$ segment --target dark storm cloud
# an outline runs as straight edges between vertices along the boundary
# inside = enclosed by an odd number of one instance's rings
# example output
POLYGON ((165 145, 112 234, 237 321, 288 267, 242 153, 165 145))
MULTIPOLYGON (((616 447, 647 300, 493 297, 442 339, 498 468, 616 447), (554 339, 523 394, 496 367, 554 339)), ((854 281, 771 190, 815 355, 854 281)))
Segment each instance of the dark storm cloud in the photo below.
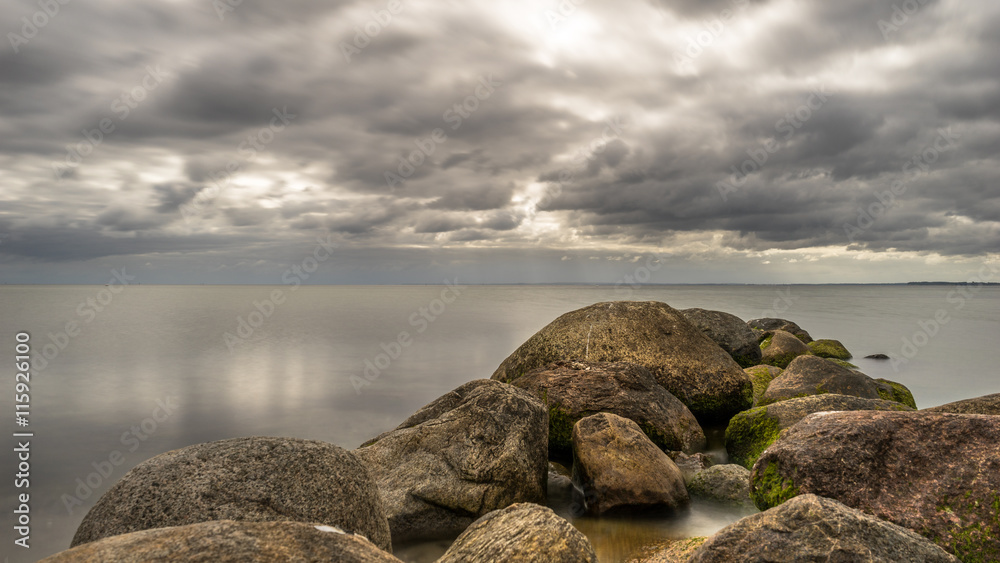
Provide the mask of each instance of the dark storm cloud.
POLYGON ((247 1, 221 12, 208 1, 69 3, 16 49, 11 39, 39 9, 36 2, 16 0, 0 14, 5 43, 0 51, 0 228, 4 265, 182 253, 210 264, 262 250, 277 261, 282 247, 326 231, 357 251, 443 244, 458 253, 485 245, 559 253, 576 246, 617 248, 622 245, 701 244, 722 256, 773 251, 908 252, 917 255, 983 257, 1000 249, 1000 58, 1000 8, 988 1, 930 0, 913 10, 896 0, 828 2, 693 0, 582 3, 553 23, 545 3, 444 5, 402 0, 401 11, 384 20, 385 2, 247 1), (699 46, 684 68, 675 63, 694 40, 699 46), (287 122, 274 122, 275 111, 294 116, 287 122))

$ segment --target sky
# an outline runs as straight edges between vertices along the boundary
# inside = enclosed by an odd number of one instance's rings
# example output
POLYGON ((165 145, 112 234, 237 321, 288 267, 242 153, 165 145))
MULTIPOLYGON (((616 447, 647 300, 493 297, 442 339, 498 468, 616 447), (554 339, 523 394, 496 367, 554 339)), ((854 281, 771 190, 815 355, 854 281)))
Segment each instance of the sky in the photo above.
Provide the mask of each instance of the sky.
POLYGON ((98 0, 6 0, 0 23, 0 283, 107 283, 118 271, 138 283, 289 283, 289 272, 303 283, 613 283, 629 277, 654 283, 852 283, 972 279, 1000 262, 1000 4, 994 0, 632 0, 430 1, 98 0))

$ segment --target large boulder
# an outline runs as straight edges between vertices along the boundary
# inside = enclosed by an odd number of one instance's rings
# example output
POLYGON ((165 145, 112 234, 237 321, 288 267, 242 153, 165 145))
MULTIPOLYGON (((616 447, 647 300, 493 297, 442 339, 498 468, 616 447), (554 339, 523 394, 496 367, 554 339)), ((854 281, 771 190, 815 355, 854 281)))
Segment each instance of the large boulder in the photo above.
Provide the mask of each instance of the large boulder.
POLYGON ((763 451, 777 439, 781 431, 792 426, 807 415, 815 412, 873 410, 912 411, 911 407, 892 401, 877 399, 866 399, 853 396, 834 394, 824 394, 790 399, 742 412, 732 418, 726 430, 725 437, 726 448, 731 460, 750 469, 763 451))
POLYGON ((401 563, 399 559, 380 549, 361 535, 350 534, 335 526, 288 521, 256 522, 221 520, 174 527, 156 528, 108 537, 61 552, 42 560, 46 563, 86 563, 111 562, 172 563, 178 561, 208 561, 224 563, 287 561, 311 562, 334 561, 341 563, 401 563))
POLYGON ((1000 415, 1000 393, 971 399, 967 399, 925 409, 922 411, 929 412, 934 412, 964 414, 1000 415))
POLYGON ((674 510, 688 506, 689 499, 681 471, 667 455, 648 439, 635 422, 610 413, 601 413, 582 419, 575 425, 573 433, 573 479, 585 512, 596 515, 623 509, 647 509, 674 510))
POLYGON ((501 510, 491 512, 479 519, 457 538, 448 550, 436 563, 487 563, 497 561, 513 561, 525 563, 597 563, 597 556, 589 540, 569 522, 555 514, 551 509, 536 504, 520 503, 501 510))
POLYGON ((803 355, 809 355, 811 352, 808 346, 790 333, 778 330, 768 336, 760 343, 762 354, 762 358, 761 362, 766 365, 772 365, 781 368, 785 368, 796 358, 803 355))
POLYGON ((246 437, 199 444, 164 453, 139 464, 127 473, 99 499, 84 518, 71 542, 73 546, 116 535, 154 528, 163 528, 216 520, 262 521, 294 521, 330 525, 365 536, 381 549, 391 551, 390 533, 379 492, 367 470, 352 453, 330 443, 289 438, 246 437))
POLYGON ((907 529, 879 519, 830 499, 814 495, 802 495, 767 511, 746 517, 722 529, 702 544, 689 559, 690 563, 773 562, 859 562, 887 563, 910 562, 935 563, 960 563, 955 558, 925 538, 907 529))
POLYGON ((729 313, 698 308, 691 308, 680 311, 688 320, 714 341, 734 359, 742 367, 749 367, 760 363, 762 355, 757 336, 742 319, 729 313))
POLYGON ((545 406, 529 392, 497 381, 477 380, 463 385, 425 406, 396 428, 365 444, 355 452, 374 477, 383 498, 394 541, 455 537, 479 517, 518 502, 544 502, 547 482, 548 421, 545 406))
POLYGON ((564 360, 535 369, 513 381, 512 385, 528 390, 545 402, 549 415, 549 444, 551 452, 570 455, 572 447, 571 439, 573 427, 578 420, 600 412, 609 412, 635 421, 653 442, 662 448, 690 453, 703 449, 706 444, 705 434, 695 417, 685 405, 660 385, 645 367, 622 362, 584 362, 564 360))
POLYGON ((679 399, 703 422, 725 420, 750 405, 752 388, 749 378, 729 355, 691 323, 678 311, 661 302, 604 302, 564 314, 535 334, 502 362, 491 378, 509 383, 531 370, 561 359, 625 362, 639 364, 649 369, 660 384, 679 399))
POLYGON ((780 375, 783 370, 775 366, 765 365, 760 365, 751 367, 744 370, 750 377, 753 389, 753 406, 757 406, 761 398, 764 394, 771 381, 780 375))
POLYGON ((813 356, 800 356, 790 363, 780 376, 771 381, 767 390, 758 402, 759 406, 793 398, 828 393, 857 396, 862 398, 877 399, 881 398, 878 385, 874 380, 861 372, 848 369, 838 365, 829 360, 813 356))
POLYGON ((840 341, 829 339, 820 339, 808 343, 808 347, 813 354, 820 357, 833 359, 848 360, 852 358, 852 355, 840 341))
POLYGON ((730 464, 723 464, 710 467, 695 474, 688 483, 688 490, 691 495, 726 504, 745 505, 751 505, 752 501, 749 495, 750 471, 742 465, 730 464))
POLYGON ((913 394, 905 385, 886 379, 878 378, 873 380, 877 386, 879 395, 882 399, 894 401, 901 403, 915 409, 917 408, 913 394))
POLYGON ((802 342, 807 344, 813 340, 807 331, 806 331, 793 322, 785 319, 775 318, 761 318, 748 321, 747 324, 755 334, 760 342, 772 335, 777 331, 783 331, 794 335, 802 342))
POLYGON ((810 493, 830 498, 918 532, 967 562, 1000 560, 1000 417, 920 412, 857 411, 811 414, 786 431, 761 456, 752 470, 751 495, 761 510, 779 504, 796 495, 810 493))

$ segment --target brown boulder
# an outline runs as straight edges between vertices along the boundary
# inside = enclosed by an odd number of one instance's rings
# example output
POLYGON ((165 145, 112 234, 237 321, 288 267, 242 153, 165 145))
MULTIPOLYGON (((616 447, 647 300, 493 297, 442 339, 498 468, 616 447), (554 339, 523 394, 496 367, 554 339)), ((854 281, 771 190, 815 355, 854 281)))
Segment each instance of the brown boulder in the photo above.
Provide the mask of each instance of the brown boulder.
POLYGON ((761 406, 793 398, 828 393, 853 396, 871 399, 881 399, 878 384, 871 378, 860 372, 842 367, 829 360, 815 356, 800 356, 790 363, 784 371, 770 383, 767 390, 758 402, 761 406))
POLYGON ((785 368, 797 357, 811 354, 809 347, 793 335, 784 331, 778 330, 763 340, 760 345, 762 350, 762 358, 761 363, 776 366, 780 368, 785 368))
POLYGON ((934 407, 923 409, 924 412, 934 412, 962 414, 1000 415, 1000 393, 975 398, 958 401, 934 407))

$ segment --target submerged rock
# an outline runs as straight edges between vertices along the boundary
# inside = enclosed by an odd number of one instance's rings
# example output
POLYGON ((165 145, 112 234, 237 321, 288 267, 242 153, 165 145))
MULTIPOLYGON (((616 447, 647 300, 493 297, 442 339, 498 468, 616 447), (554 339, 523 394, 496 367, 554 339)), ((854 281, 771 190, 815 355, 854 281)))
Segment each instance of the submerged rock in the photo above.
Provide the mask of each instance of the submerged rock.
POLYGON ((611 511, 626 508, 635 510, 650 509, 674 510, 688 505, 689 498, 680 470, 669 457, 647 438, 635 422, 613 414, 603 413, 582 419, 575 425, 573 435, 573 480, 578 489, 578 501, 587 513, 598 515, 611 511))
POLYGON ((863 373, 842 367, 829 360, 810 355, 798 357, 776 378, 772 380, 758 404, 763 405, 798 397, 829 393, 854 396, 871 399, 881 399, 878 386, 874 380, 863 373))
POLYGON ((960 563, 955 558, 933 543, 908 529, 883 521, 830 499, 808 494, 792 499, 778 507, 746 517, 721 530, 702 544, 689 559, 690 563, 773 562, 870 562, 887 563, 910 562, 935 563, 960 563))
POLYGON ((747 468, 751 468, 761 453, 777 439, 781 431, 792 426, 807 415, 817 412, 871 410, 910 411, 912 408, 893 401, 887 401, 879 399, 867 399, 851 396, 835 394, 823 394, 785 400, 739 413, 731 420, 726 432, 726 448, 731 460, 747 468))
POLYGON ((760 363, 762 356, 757 337, 753 331, 743 320, 729 313, 698 308, 679 310, 687 319, 721 347, 742 367, 749 367, 760 363))
POLYGON ((740 505, 753 505, 749 494, 750 476, 750 471, 741 465, 731 464, 723 464, 710 467, 694 475, 688 485, 688 490, 691 495, 722 503, 740 505))
POLYGON ((391 551, 390 534, 381 500, 372 477, 352 453, 332 444, 289 438, 248 437, 198 444, 161 454, 141 463, 127 473, 97 501, 82 521, 72 541, 73 546, 107 537, 153 528, 163 528, 216 520, 259 521, 294 521, 325 524, 363 535, 381 549, 391 551))
POLYGON ((801 341, 807 344, 813 340, 809 333, 793 322, 785 319, 773 318, 762 318, 748 321, 747 324, 754 332, 758 336, 758 341, 762 341, 769 336, 773 335, 777 331, 782 331, 787 332, 793 335, 801 341))
POLYGON ((636 422, 653 442, 664 449, 679 450, 692 453, 705 447, 706 438, 695 417, 684 404, 658 384, 649 371, 641 366, 620 362, 594 362, 560 361, 532 370, 511 384, 529 391, 546 403, 549 414, 549 449, 560 454, 570 454, 572 447, 571 439, 573 427, 578 420, 599 412, 613 413, 636 422))
POLYGON ((888 360, 891 358, 887 355, 882 353, 875 353, 877 354, 871 354, 864 357, 867 359, 884 360, 888 360))
POLYGON ((825 496, 922 534, 967 563, 1000 560, 1000 417, 923 412, 856 411, 812 414, 787 430, 761 456, 752 470, 751 495, 759 508, 773 507, 799 494, 810 493, 825 496))
POLYGON ((667 451, 666 453, 681 471, 685 484, 689 484, 694 475, 714 465, 712 461, 705 453, 697 453, 690 455, 677 451, 667 451))
POLYGON ((813 354, 820 357, 825 358, 844 360, 852 359, 852 355, 840 341, 828 339, 820 339, 808 343, 808 347, 813 354))
POLYGON ((992 394, 976 398, 963 400, 925 409, 922 412, 934 412, 964 414, 1000 415, 1000 394, 992 394))
POLYGON ((42 560, 47 563, 139 562, 146 563, 172 563, 178 561, 208 561, 226 563, 281 561, 357 563, 401 563, 399 559, 380 549, 361 535, 349 534, 334 526, 287 521, 267 522, 254 522, 221 520, 174 527, 156 528, 108 537, 78 546, 42 560))
POLYGON ((466 529, 473 521, 489 512, 520 502, 544 502, 547 482, 548 423, 545 406, 529 392, 497 381, 477 380, 461 386, 424 407, 395 429, 385 433, 354 451, 374 477, 383 498, 393 541, 454 537, 466 529))
POLYGON ((445 554, 435 563, 487 563, 503 561, 530 563, 597 563, 598 559, 593 547, 585 536, 567 521, 554 513, 551 509, 530 503, 518 503, 504 509, 491 512, 479 519, 457 538, 445 554))
POLYGON ((491 378, 509 383, 531 370, 559 360, 628 362, 641 365, 650 370, 658 383, 683 402, 700 421, 725 420, 750 405, 752 387, 748 377, 730 356, 676 310, 661 302, 622 302, 599 303, 564 314, 535 334, 503 361, 491 378))
POLYGON ((778 330, 763 340, 760 345, 762 352, 762 363, 764 364, 776 366, 780 368, 785 368, 797 357, 811 354, 809 347, 793 335, 787 332, 778 330))
POLYGON ((764 394, 771 381, 782 373, 782 369, 775 366, 765 365, 759 365, 744 369, 750 378, 753 386, 753 406, 757 406, 761 398, 764 394))

